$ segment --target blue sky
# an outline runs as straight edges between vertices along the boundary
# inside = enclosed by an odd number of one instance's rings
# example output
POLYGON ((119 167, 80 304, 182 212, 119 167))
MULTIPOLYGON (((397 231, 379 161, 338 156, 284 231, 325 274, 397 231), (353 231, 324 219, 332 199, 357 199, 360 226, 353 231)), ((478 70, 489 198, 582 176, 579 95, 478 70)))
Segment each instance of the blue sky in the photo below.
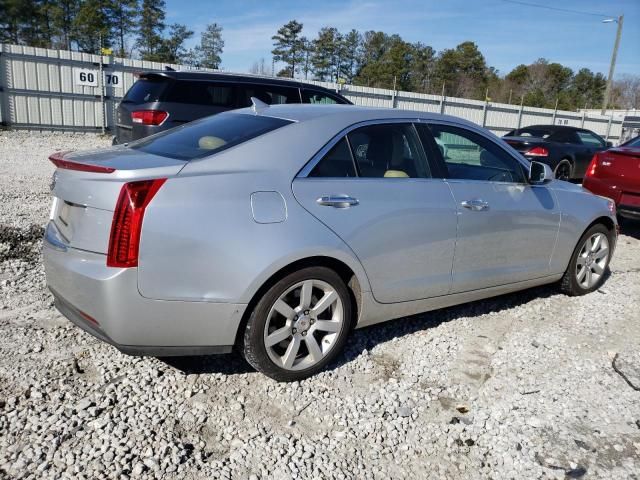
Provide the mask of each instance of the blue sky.
MULTIPOLYGON (((176 22, 188 25, 196 34, 188 45, 192 47, 199 39, 199 34, 208 23, 216 22, 222 25, 225 46, 221 64, 226 71, 247 72, 251 65, 262 57, 270 65, 272 44, 271 37, 281 25, 294 18, 304 24, 303 34, 312 39, 322 26, 334 26, 343 32, 354 28, 360 31, 379 30, 389 33, 397 33, 410 42, 422 41, 440 51, 470 39, 478 44, 488 63, 504 74, 520 63, 528 64, 541 57, 567 65, 575 70, 584 67, 607 74, 616 31, 616 23, 601 23, 602 17, 542 9, 499 0, 331 0, 310 2, 290 0, 167 0, 167 24, 176 22)), ((615 77, 624 73, 640 75, 640 0, 523 0, 524 2, 613 16, 624 14, 624 25, 615 77)))

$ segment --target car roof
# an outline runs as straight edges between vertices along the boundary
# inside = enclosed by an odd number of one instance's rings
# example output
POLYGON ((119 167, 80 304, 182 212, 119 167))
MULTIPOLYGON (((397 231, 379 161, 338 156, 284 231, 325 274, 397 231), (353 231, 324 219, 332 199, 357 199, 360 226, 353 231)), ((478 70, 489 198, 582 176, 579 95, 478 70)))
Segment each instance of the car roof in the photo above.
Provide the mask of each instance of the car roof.
POLYGON ((260 108, 256 111, 251 107, 235 110, 227 113, 248 113, 290 120, 296 122, 303 122, 320 119, 338 124, 343 123, 349 125, 360 122, 372 120, 414 119, 447 121, 475 128, 479 128, 477 124, 468 121, 457 117, 435 113, 398 109, 367 107, 351 105, 331 104, 279 104, 260 108))
POLYGON ((513 130, 516 131, 531 129, 541 129, 557 131, 561 131, 565 130, 570 131, 589 131, 589 130, 582 128, 566 125, 552 125, 554 124, 548 125, 541 124, 537 125, 530 125, 513 130))
POLYGON ((139 73, 139 77, 144 78, 156 78, 160 77, 175 80, 187 81, 189 80, 212 81, 228 81, 238 83, 264 84, 284 86, 310 88, 321 90, 329 90, 325 88, 307 83, 302 82, 292 79, 288 79, 257 75, 194 71, 180 71, 167 70, 163 71, 151 71, 139 73))

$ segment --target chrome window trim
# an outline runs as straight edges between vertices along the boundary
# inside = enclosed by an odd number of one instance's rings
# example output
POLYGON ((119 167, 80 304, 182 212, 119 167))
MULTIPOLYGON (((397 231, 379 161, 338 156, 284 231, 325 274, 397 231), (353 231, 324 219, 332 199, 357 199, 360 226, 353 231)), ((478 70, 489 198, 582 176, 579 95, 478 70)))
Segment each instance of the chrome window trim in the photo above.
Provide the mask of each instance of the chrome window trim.
MULTIPOLYGON (((479 135, 499 148, 523 167, 525 180, 527 179, 527 174, 529 167, 524 157, 520 158, 520 154, 508 145, 504 146, 497 142, 491 137, 484 132, 482 128, 474 125, 468 125, 455 122, 444 119, 431 119, 411 117, 404 118, 382 119, 375 119, 363 121, 350 125, 339 132, 312 157, 298 173, 295 178, 307 178, 313 169, 320 161, 338 141, 352 131, 361 127, 373 125, 380 125, 398 123, 422 123, 427 125, 432 124, 439 124, 468 130, 479 135)), ((489 183, 516 185, 531 185, 527 182, 498 182, 494 181, 489 183)), ((461 181, 488 182, 484 180, 473 180, 458 179, 461 181)), ((343 178, 360 179, 364 177, 345 177, 343 178)), ((325 177, 333 179, 342 177, 325 177)), ((405 182, 408 179, 397 179, 405 182)), ((447 181, 456 179, 441 179, 447 181)), ((356 173, 359 171, 356 167, 356 173)), ((388 177, 383 180, 389 180, 388 177)))

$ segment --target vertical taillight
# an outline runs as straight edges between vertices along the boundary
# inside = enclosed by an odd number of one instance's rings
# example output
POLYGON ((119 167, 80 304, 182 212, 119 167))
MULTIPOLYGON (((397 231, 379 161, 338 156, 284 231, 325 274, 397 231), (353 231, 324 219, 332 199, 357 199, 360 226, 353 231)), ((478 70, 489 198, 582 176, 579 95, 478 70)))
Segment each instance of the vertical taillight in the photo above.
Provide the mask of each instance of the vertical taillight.
POLYGON ((110 235, 107 259, 107 266, 124 268, 137 266, 141 231, 144 213, 146 208, 154 196, 167 179, 158 179, 130 182, 125 184, 121 189, 114 213, 110 235))
POLYGON ((159 110, 139 110, 131 112, 131 118, 133 123, 157 126, 162 124, 166 119, 169 115, 168 112, 159 110))
POLYGON ((594 177, 596 173, 597 166, 600 158, 599 153, 595 153, 586 171, 585 176, 586 177, 594 177))

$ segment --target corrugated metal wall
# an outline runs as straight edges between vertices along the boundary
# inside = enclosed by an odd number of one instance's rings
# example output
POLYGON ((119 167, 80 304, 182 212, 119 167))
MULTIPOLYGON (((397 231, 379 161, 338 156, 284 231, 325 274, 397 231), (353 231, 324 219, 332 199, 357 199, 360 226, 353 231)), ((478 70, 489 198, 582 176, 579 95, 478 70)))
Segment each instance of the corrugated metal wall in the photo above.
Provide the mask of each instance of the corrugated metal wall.
MULTIPOLYGON (((109 57, 59 50, 0 44, 0 123, 17 128, 36 128, 99 131, 104 125, 107 131, 113 130, 115 122, 115 106, 136 79, 135 74, 142 71, 161 70, 168 66, 177 70, 186 67, 144 61, 109 57), (94 81, 97 77, 101 60, 105 74, 118 77, 117 85, 110 83, 104 76, 104 121, 101 111, 100 88, 96 80, 92 86, 79 80, 79 72, 94 73, 94 81)), ((620 138, 622 131, 622 120, 596 114, 561 111, 425 94, 322 82, 309 81, 315 84, 339 91, 357 105, 424 111, 448 114, 466 119, 483 126, 500 135, 520 126, 553 123, 588 128, 614 142, 620 138)))

